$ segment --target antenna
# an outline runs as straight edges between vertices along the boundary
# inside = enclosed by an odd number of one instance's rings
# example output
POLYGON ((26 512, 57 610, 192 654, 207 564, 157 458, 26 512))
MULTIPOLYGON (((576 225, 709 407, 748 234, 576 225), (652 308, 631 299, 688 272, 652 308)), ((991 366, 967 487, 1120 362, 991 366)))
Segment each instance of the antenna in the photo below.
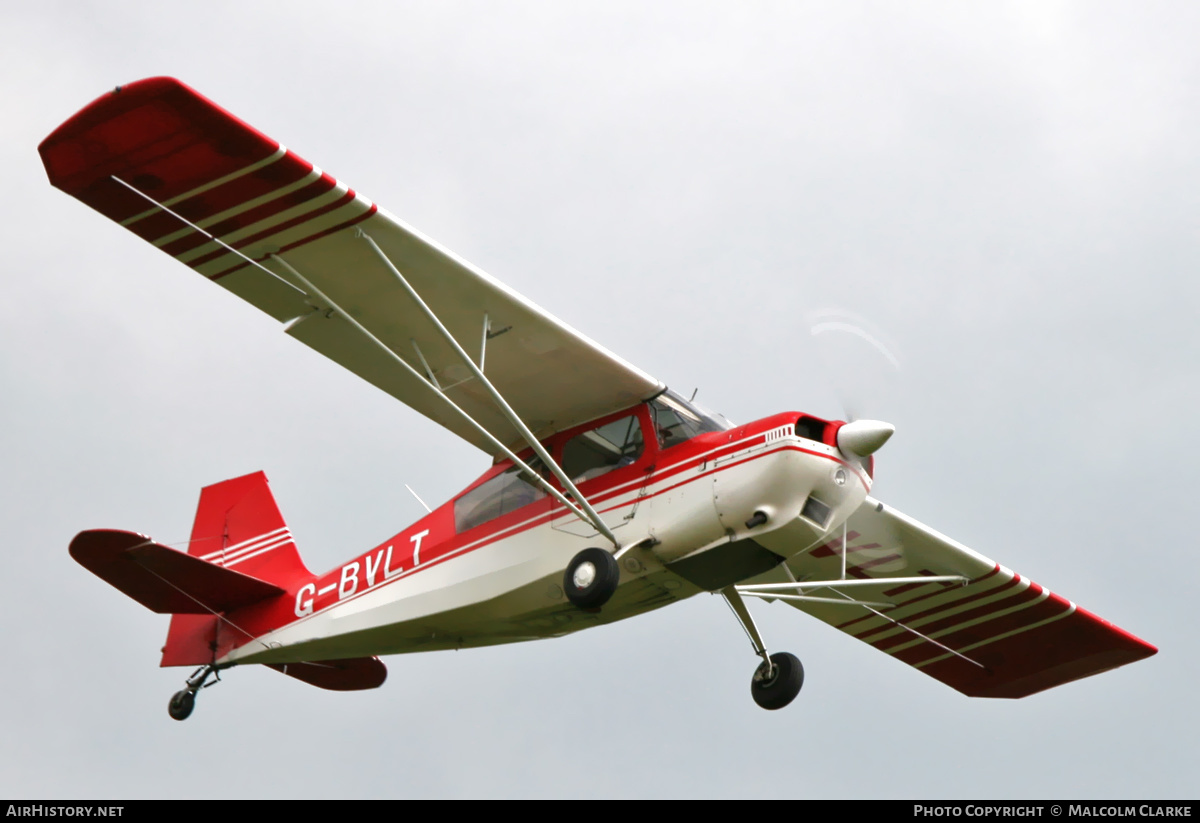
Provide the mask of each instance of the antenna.
POLYGON ((432 513, 432 510, 408 484, 404 484, 406 488, 428 513, 432 513))

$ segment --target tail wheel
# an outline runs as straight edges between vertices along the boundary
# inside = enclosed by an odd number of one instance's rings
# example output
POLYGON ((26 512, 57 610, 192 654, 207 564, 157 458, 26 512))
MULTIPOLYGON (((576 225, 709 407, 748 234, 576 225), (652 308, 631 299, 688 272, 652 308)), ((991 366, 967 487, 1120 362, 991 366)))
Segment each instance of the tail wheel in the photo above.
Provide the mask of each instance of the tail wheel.
POLYGON ((760 665, 752 678, 751 689, 754 701, 761 707, 768 710, 776 710, 787 706, 800 692, 804 679, 804 672, 800 660, 790 653, 783 652, 770 655, 770 666, 765 662, 760 665))
POLYGON ((589 548, 578 553, 568 566, 564 575, 563 589, 569 601, 576 606, 583 609, 598 609, 612 597, 619 583, 620 571, 616 560, 612 554, 600 548, 589 548))
POLYGON ((172 695, 168 708, 169 715, 175 720, 180 721, 187 719, 194 709, 195 695, 192 691, 185 689, 179 691, 172 695))

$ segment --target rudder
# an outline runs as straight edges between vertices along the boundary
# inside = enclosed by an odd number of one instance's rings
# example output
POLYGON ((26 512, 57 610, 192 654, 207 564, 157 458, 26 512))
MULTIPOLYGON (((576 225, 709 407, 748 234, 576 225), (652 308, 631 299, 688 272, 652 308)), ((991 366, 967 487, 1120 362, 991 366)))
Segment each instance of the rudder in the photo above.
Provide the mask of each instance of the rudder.
MULTIPOLYGON (((261 471, 202 488, 187 554, 239 572, 287 589, 295 588, 313 575, 304 564, 272 494, 265 474, 261 471)), ((201 665, 211 662, 218 629, 218 618, 211 615, 176 614, 172 617, 160 666, 201 665)))

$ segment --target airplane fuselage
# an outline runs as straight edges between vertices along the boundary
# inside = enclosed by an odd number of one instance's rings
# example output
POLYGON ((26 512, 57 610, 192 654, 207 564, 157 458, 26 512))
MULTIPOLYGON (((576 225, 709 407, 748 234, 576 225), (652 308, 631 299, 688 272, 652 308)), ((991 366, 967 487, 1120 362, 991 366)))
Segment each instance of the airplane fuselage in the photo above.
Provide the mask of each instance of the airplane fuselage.
MULTIPOLYGON (((227 616, 241 631, 222 628, 218 638, 218 663, 279 663, 470 647, 557 636, 640 614, 707 590, 715 590, 766 572, 788 557, 823 543, 860 504, 872 486, 868 470, 847 461, 834 444, 837 426, 797 413, 782 413, 740 427, 703 433, 667 448, 649 436, 638 459, 578 485, 622 544, 642 543, 621 556, 621 585, 602 613, 582 611, 567 601, 562 589, 563 567, 584 547, 606 545, 595 528, 546 495, 473 527, 462 529, 461 503, 472 491, 511 469, 508 462, 498 463, 462 494, 379 545, 277 599, 227 616), (799 429, 820 439, 797 435, 797 420, 808 421, 799 429)), ((557 455, 578 431, 573 429, 545 441, 557 455)), ((648 432, 653 422, 645 404, 614 416, 636 414, 648 432)))

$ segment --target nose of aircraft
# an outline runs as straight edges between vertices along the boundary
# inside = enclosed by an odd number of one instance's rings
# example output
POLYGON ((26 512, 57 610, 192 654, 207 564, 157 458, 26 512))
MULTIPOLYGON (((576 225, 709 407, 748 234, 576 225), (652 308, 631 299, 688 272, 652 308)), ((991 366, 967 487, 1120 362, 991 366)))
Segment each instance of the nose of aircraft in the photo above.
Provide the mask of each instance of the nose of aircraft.
POLYGON ((844 453, 864 457, 871 455, 885 444, 895 431, 895 427, 891 424, 882 421, 872 420, 858 420, 842 425, 837 432, 837 445, 844 453))

